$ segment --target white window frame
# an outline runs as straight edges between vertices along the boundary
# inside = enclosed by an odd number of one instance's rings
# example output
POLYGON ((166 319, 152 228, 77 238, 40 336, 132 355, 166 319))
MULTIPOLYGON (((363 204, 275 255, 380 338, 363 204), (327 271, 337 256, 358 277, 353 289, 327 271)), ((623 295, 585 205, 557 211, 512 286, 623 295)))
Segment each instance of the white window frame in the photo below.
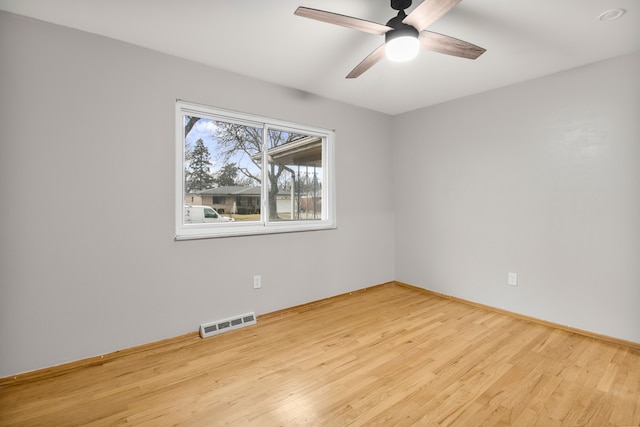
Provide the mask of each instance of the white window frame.
POLYGON ((335 142, 334 131, 251 114, 232 111, 176 100, 175 159, 175 240, 184 240, 265 234, 337 229, 336 215, 335 166, 334 146, 335 142), (184 144, 184 115, 194 116, 235 123, 245 124, 263 128, 261 204, 261 217, 259 221, 243 222, 229 222, 198 224, 184 224, 184 196, 185 192, 184 165, 185 161, 184 144), (322 139, 322 193, 321 220, 304 220, 268 221, 268 207, 267 150, 267 133, 270 128, 289 131, 307 135, 317 136, 322 139))

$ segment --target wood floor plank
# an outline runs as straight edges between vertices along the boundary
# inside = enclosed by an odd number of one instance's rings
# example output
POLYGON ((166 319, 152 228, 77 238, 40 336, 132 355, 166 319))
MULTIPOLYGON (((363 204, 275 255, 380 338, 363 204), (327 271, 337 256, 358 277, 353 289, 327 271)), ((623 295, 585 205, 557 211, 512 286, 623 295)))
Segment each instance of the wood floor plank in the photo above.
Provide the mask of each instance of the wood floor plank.
POLYGON ((640 350, 589 337, 402 286, 389 284, 259 318, 256 325, 206 339, 193 337, 140 351, 124 352, 122 356, 67 371, 61 375, 34 379, 0 387, 0 426, 121 426, 221 426, 358 426, 381 425, 408 426, 640 426, 640 350))

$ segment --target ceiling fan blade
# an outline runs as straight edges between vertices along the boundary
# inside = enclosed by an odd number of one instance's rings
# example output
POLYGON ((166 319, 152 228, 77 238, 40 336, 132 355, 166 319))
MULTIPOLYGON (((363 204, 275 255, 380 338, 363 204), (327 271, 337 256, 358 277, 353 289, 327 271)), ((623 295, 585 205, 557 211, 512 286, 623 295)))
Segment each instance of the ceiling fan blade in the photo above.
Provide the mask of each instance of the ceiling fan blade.
POLYGON ((320 21, 342 26, 377 35, 383 35, 393 28, 373 22, 331 12, 304 7, 298 7, 294 13, 296 15, 320 21))
POLYGON ((347 79, 356 78, 362 74, 378 62, 385 57, 385 46, 386 45, 382 44, 370 54, 353 69, 346 77, 347 79))
POLYGON ((469 59, 475 59, 484 53, 487 50, 472 44, 452 37, 429 31, 422 31, 419 35, 419 40, 422 48, 436 52, 469 59))
POLYGON ((462 0, 425 0, 420 4, 403 20, 403 23, 413 26, 420 32, 436 21, 451 9, 458 4, 462 0))

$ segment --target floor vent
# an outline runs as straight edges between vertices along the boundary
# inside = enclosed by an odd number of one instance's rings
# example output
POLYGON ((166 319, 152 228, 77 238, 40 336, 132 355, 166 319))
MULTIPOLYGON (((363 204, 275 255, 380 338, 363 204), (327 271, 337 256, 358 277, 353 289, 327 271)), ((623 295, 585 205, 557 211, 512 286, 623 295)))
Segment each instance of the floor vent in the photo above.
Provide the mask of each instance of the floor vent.
POLYGON ((225 332, 237 329, 249 325, 256 324, 256 318, 253 312, 234 317, 203 324, 200 325, 200 337, 205 338, 225 332))

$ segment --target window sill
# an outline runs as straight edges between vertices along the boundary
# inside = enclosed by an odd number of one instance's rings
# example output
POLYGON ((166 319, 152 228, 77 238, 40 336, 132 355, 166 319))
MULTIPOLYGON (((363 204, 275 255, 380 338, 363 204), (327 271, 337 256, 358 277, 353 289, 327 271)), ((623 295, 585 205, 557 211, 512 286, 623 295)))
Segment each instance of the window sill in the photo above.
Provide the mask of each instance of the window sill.
POLYGON ((246 226, 239 226, 235 224, 231 227, 224 229, 223 226, 219 229, 213 230, 207 226, 204 227, 196 225, 187 227, 185 226, 182 233, 175 236, 175 241, 180 241, 206 239, 264 235, 273 234, 292 233, 316 231, 337 230, 337 225, 323 222, 312 226, 305 224, 298 225, 284 224, 271 224, 268 226, 251 224, 246 226))

